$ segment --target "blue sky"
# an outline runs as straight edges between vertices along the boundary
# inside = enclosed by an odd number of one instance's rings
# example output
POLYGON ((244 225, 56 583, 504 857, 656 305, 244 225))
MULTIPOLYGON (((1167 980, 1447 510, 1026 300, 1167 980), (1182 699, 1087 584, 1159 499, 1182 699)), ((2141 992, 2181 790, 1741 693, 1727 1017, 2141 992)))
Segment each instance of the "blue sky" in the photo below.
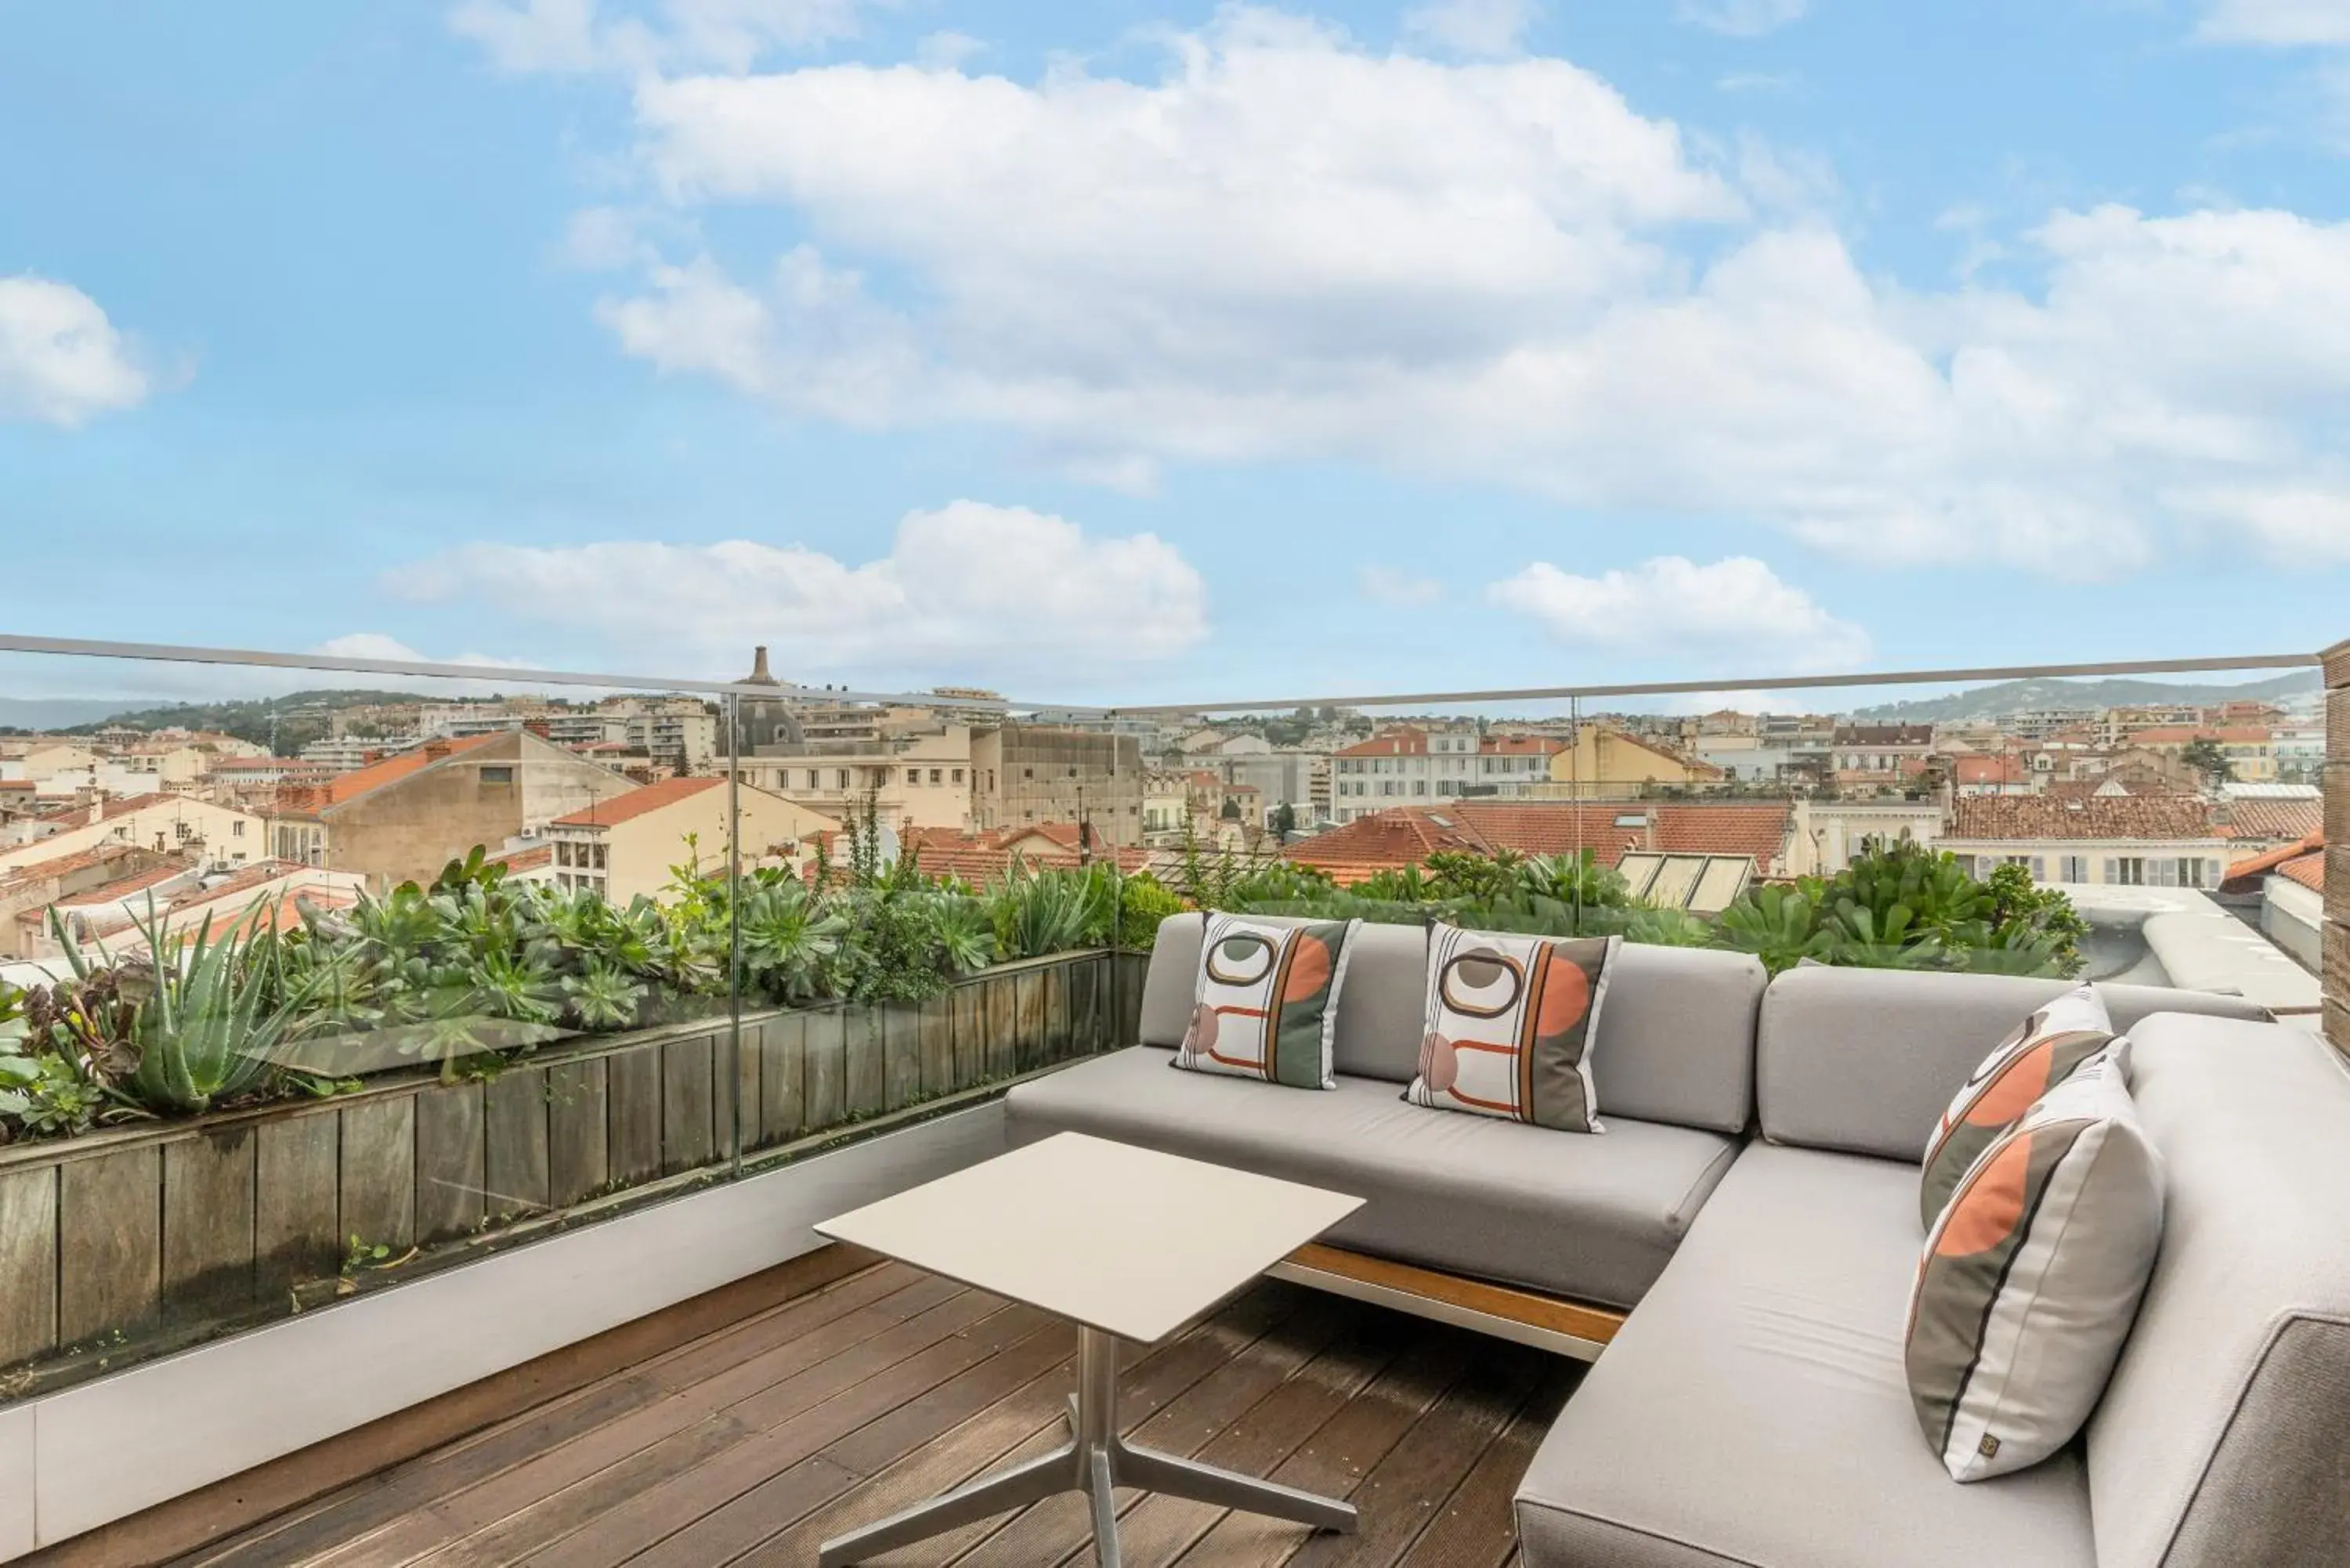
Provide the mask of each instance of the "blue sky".
POLYGON ((2350 529, 2350 0, 2069 0, 1929 7, 1792 0, 1236 7, 832 0, 467 0, 455 6, 261 5, 201 11, 92 2, 10 8, 0 67, 0 529, 14 579, 6 630, 727 676, 758 639, 802 678, 887 686, 969 680, 1087 701, 1296 689, 1402 689, 2252 651, 2335 641, 2350 529))

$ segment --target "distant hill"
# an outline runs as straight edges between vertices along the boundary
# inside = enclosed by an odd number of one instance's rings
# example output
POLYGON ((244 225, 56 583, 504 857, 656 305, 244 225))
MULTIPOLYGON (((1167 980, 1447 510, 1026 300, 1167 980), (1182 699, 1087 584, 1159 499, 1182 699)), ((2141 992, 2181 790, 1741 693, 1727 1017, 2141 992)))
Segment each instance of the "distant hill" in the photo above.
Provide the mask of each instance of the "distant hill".
POLYGON ((110 711, 60 729, 63 733, 91 732, 100 728, 120 726, 151 731, 173 728, 217 732, 265 746, 274 742, 280 755, 296 755, 304 745, 328 735, 328 710, 364 705, 445 701, 408 692, 356 689, 308 690, 273 699, 173 704, 145 709, 110 711))
POLYGON ((15 730, 43 732, 88 724, 111 711, 111 704, 102 701, 63 699, 18 699, 0 698, 0 727, 15 730))
POLYGON ((1950 722, 1971 719, 1999 719, 2022 712, 2046 710, 2179 703, 2207 705, 2235 700, 2270 701, 2321 690, 2321 673, 2314 668, 2247 683, 2220 685, 2120 678, 2074 680, 2038 678, 1999 683, 1940 697, 1887 703, 1855 711, 1853 719, 1864 722, 1950 722))

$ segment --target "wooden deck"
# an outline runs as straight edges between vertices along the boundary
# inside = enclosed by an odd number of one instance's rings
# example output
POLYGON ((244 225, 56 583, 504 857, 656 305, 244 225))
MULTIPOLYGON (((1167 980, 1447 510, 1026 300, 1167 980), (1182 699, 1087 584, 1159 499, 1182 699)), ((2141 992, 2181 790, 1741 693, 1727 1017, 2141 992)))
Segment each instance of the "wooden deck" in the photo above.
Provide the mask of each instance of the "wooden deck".
MULTIPOLYGON (((886 1262, 700 1335, 176 1560, 224 1568, 530 1565, 534 1568, 717 1568, 723 1564, 814 1564, 817 1542, 1061 1441, 1075 1349, 1074 1331, 1034 1311, 886 1262)), ((1361 1533, 1340 1538, 1170 1499, 1122 1493, 1124 1557, 1129 1567, 1501 1568, 1515 1556, 1509 1498, 1578 1369, 1574 1362, 1270 1280, 1127 1366, 1121 1411, 1138 1441, 1356 1501, 1361 1533)), ((1082 1499, 1070 1495, 877 1560, 903 1568, 1029 1568, 1094 1561, 1082 1499)))

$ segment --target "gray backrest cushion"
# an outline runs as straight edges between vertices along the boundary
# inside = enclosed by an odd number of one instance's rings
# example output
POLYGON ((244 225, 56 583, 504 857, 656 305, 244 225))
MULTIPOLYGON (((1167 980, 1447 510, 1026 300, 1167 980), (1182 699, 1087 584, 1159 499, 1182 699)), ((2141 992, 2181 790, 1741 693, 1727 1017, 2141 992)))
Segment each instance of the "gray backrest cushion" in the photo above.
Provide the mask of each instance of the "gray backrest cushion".
MULTIPOLYGON (((1918 1161, 1952 1096, 1995 1045, 2038 1006, 2076 981, 1810 965, 1785 971, 1772 981, 1762 1002, 1756 1065, 1756 1088, 1762 1135, 1773 1142, 1918 1161)), ((2127 1032, 2151 1012, 2177 1011, 2252 1020, 2266 1019, 2266 1011, 2240 998, 2154 987, 2098 985, 2116 1030, 2127 1032)))
MULTIPOLYGON (((1610 972, 1593 1057, 1601 1112, 1736 1134, 1747 1126, 1752 1101, 1754 1025, 1766 979, 1762 964, 1749 954, 1626 943, 1610 972)), ((1334 1053, 1336 1072, 1407 1083, 1417 1070, 1425 1014, 1426 934, 1420 927, 1366 924, 1351 943, 1340 994, 1334 1053)), ((1179 1044, 1189 1022, 1203 917, 1195 913, 1170 917, 1159 929, 1144 994, 1141 1042, 1170 1047, 1179 1044)))
POLYGON ((2299 1027, 2175 1015, 2155 1018, 2133 1032, 2132 1089, 2146 1133, 2165 1158, 2166 1214, 2163 1244, 2130 1337, 2088 1428, 2086 1459, 2100 1568, 2315 1568, 2350 1561, 2350 1076, 2316 1034, 2299 1027))

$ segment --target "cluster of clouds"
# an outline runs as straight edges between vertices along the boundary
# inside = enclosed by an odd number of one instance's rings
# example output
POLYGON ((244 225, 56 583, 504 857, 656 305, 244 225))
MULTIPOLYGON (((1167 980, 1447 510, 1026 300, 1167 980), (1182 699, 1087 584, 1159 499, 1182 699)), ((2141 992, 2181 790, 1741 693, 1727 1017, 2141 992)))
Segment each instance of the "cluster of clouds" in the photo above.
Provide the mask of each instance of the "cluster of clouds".
POLYGON ((617 542, 558 547, 474 543, 391 573, 384 585, 395 597, 434 606, 495 605, 503 614, 583 628, 653 669, 730 669, 754 642, 775 644, 783 666, 800 672, 920 670, 951 659, 964 667, 1035 677, 1069 677, 1071 659, 1160 659, 1196 646, 1207 634, 1207 597, 1201 576, 1172 545, 1149 534, 1096 538, 1061 516, 964 500, 904 515, 884 556, 854 564, 816 550, 740 540, 708 545, 617 542))
POLYGON ((69 285, 29 275, 0 277, 0 420, 24 420, 72 428, 98 415, 131 409, 146 400, 151 386, 151 375, 95 300, 69 285))
MULTIPOLYGON (((1313 18, 1233 5, 1194 31, 1164 30, 1157 72, 1113 77, 1065 59, 1031 82, 978 71, 973 40, 938 34, 900 64, 807 63, 806 54, 860 35, 879 0, 457 0, 450 24, 501 71, 609 75, 630 94, 630 204, 582 213, 567 248, 614 279, 595 316, 620 350, 669 374, 709 377, 790 416, 873 429, 977 428, 1085 481, 1148 493, 1170 465, 1333 461, 1515 487, 1596 513, 1752 520, 1759 551, 1705 563, 1669 555, 1581 575, 1542 561, 1472 591, 1565 641, 1653 652, 1764 641, 1839 669, 1866 659, 1869 640, 1758 557, 1776 539, 1891 566, 1989 561, 2050 575, 2116 576, 2214 540, 2301 566, 2350 564, 2350 228, 2285 210, 2058 208, 2004 243, 2026 286, 1911 285, 1870 272, 1815 196, 1834 174, 1756 144, 1724 146, 1638 109, 1593 71, 1527 50, 1538 0, 1424 0, 1403 10, 1399 45, 1374 49, 1313 18), (728 206, 785 211, 804 238, 760 260, 704 249, 697 215, 728 206)), ((395 575, 410 598, 548 603, 625 639, 650 624, 728 651, 784 621, 807 668, 1102 652, 1165 658, 1207 634, 1200 574, 1164 539, 1091 537, 1067 519, 968 501, 906 516, 887 556, 861 562, 760 543, 469 546, 395 575)), ((67 425, 139 403, 153 380, 97 303, 62 282, 0 277, 0 415, 67 425)), ((2214 46, 2301 49, 2350 83, 2350 8, 2337 0, 2206 0, 2197 36, 2214 46)), ((1807 0, 1676 0, 1686 25, 1748 38, 1801 23, 1807 0)), ((1377 603, 1434 604, 1447 585, 1370 566, 1359 586, 1377 603)))
MULTIPOLYGON (((1869 273, 1824 217, 1789 207, 1748 161, 1724 162, 1570 61, 1542 57, 1457 60, 1362 48, 1336 29, 1285 15, 1229 9, 1203 31, 1172 37, 1163 72, 1139 81, 1058 68, 1033 84, 917 63, 644 77, 632 89, 639 167, 670 211, 765 204, 795 213, 809 237, 760 270, 740 271, 701 251, 651 262, 598 311, 622 349, 670 372, 711 375, 794 415, 874 427, 969 425, 1007 432, 1066 471, 1148 489, 1163 465, 1337 459, 1521 486, 1576 507, 1751 518, 1784 536, 1892 564, 1985 559, 2058 574, 2123 574, 2215 532, 2294 562, 2349 560, 2350 227, 2272 209, 2152 214, 2116 205, 2053 212, 2017 242, 2042 277, 2033 293, 1971 285, 1922 291, 1869 273)), ((1523 7, 1465 2, 1440 9, 1460 52, 1499 54, 1523 24, 1523 7)), ((2229 0, 2208 21, 2215 35, 2285 36, 2293 11, 2339 17, 2340 6, 2229 0)), ((1753 1, 1686 7, 1692 19, 1734 33, 1783 25, 1801 6, 1753 1)))

